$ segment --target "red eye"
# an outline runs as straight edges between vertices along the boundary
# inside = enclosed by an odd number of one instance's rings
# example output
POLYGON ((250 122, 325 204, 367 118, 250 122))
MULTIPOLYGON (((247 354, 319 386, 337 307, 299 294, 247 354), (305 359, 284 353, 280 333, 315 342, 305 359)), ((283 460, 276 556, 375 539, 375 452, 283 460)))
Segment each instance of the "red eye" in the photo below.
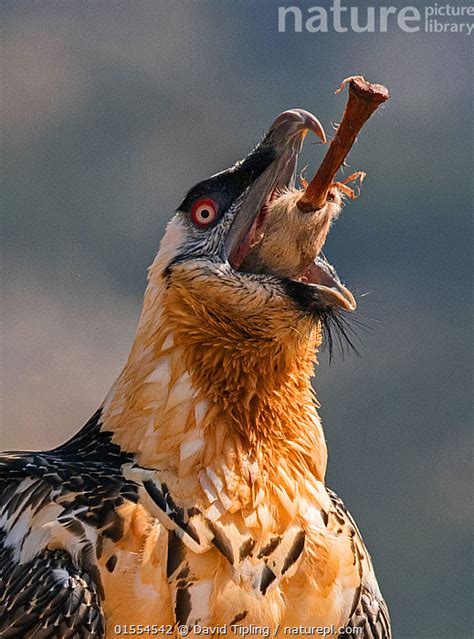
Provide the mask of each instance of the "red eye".
POLYGON ((216 202, 209 198, 204 198, 196 201, 193 206, 191 212, 192 219, 195 224, 200 227, 207 227, 217 218, 218 206, 216 202))

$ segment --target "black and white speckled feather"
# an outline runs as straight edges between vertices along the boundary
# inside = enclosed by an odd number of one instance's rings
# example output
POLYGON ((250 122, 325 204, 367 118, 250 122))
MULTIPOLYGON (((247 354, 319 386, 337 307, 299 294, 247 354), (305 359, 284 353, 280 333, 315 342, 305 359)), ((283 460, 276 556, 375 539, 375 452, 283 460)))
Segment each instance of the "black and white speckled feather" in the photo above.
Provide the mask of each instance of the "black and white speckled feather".
POLYGON ((76 565, 68 553, 60 550, 49 551, 45 549, 33 559, 23 564, 15 562, 11 548, 4 545, 4 533, 0 539, 0 636, 6 639, 35 638, 41 639, 54 638, 100 639, 105 636, 105 625, 98 586, 88 571, 76 565))
POLYGON ((370 557, 362 541, 362 537, 352 516, 339 496, 331 490, 326 489, 336 512, 343 521, 348 523, 353 528, 355 541, 354 543, 355 553, 368 564, 368 569, 361 571, 361 584, 356 594, 353 608, 348 625, 350 629, 338 636, 342 637, 358 636, 364 639, 391 639, 392 635, 388 608, 381 594, 373 569, 370 557))
POLYGON ((50 451, 37 453, 6 453, 0 456, 0 598, 0 637, 103 637, 104 629, 100 599, 103 593, 96 562, 103 538, 116 541, 120 538, 122 522, 116 510, 126 500, 137 501, 137 487, 124 478, 120 467, 131 459, 112 443, 109 434, 99 430, 100 411, 98 411, 77 435, 64 445, 50 451), (57 548, 58 540, 62 538, 65 549, 57 548))

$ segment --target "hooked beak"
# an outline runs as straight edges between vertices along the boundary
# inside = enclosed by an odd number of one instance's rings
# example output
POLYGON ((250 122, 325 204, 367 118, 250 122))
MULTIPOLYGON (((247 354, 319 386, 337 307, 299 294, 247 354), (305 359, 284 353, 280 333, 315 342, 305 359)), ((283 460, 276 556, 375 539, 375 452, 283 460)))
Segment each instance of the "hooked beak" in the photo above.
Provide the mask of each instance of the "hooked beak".
POLYGON ((322 142, 326 144, 326 138, 324 130, 318 119, 306 110, 300 109, 292 109, 281 113, 272 124, 267 134, 251 155, 260 153, 269 150, 274 158, 270 164, 248 188, 242 196, 243 200, 227 237, 224 248, 224 259, 228 260, 233 268, 238 269, 251 246, 257 240, 258 234, 264 222, 264 209, 265 205, 277 191, 289 186, 294 186, 296 178, 296 166, 305 136, 310 131, 314 132, 322 142))
MULTIPOLYGON (((265 137, 252 154, 265 152, 270 154, 273 158, 266 168, 248 187, 241 197, 238 209, 224 245, 224 257, 234 269, 249 272, 246 267, 241 267, 251 248, 263 239, 267 205, 273 197, 286 188, 295 186, 297 160, 305 137, 309 130, 314 132, 322 142, 326 143, 326 137, 322 126, 315 116, 304 110, 292 109, 282 113, 276 118, 265 137)), ((356 302, 352 294, 340 281, 334 268, 320 256, 316 256, 314 260, 297 278, 289 280, 292 295, 304 300, 305 306, 330 306, 352 311, 356 308, 356 302)))

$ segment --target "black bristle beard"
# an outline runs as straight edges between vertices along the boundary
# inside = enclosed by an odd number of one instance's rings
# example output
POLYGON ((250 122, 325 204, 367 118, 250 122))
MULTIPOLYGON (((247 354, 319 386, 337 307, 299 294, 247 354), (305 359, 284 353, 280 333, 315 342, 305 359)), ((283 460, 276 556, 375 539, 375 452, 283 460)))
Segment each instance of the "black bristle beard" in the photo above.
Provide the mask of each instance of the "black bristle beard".
POLYGON ((343 357, 354 351, 357 356, 361 356, 355 344, 359 340, 357 328, 364 328, 364 324, 356 313, 348 312, 336 307, 321 304, 310 287, 299 281, 284 278, 283 283, 286 294, 297 304, 302 311, 311 313, 317 322, 321 322, 323 333, 323 347, 328 350, 330 363, 333 358, 336 347, 343 357))
POLYGON ((360 345, 362 343, 361 332, 369 333, 374 329, 373 324, 379 322, 356 311, 350 312, 338 308, 326 306, 319 315, 319 319, 322 325, 323 333, 323 349, 327 349, 329 356, 329 360, 331 363, 336 349, 344 357, 354 352, 358 357, 362 356, 356 344, 360 345))
POLYGON ((339 351, 343 358, 353 352, 360 357, 360 352, 354 343, 360 339, 354 327, 353 314, 337 308, 325 306, 319 314, 319 319, 322 325, 323 333, 323 348, 328 350, 330 364, 333 360, 335 349, 339 351))

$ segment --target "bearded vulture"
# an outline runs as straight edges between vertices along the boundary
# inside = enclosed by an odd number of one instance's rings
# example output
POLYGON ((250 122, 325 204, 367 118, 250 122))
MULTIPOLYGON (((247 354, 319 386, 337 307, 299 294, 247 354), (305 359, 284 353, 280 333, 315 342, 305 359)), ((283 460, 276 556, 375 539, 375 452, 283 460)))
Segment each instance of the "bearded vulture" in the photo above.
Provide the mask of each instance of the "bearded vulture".
MULTIPOLYGON (((56 448, 42 452, 13 452, 0 455, 0 637, 5 638, 122 637, 126 635, 200 636, 206 634, 283 636, 291 634, 390 639, 389 615, 377 583, 370 558, 357 527, 341 499, 325 485, 327 450, 311 384, 317 350, 331 330, 343 330, 342 318, 356 303, 323 255, 317 255, 311 270, 284 274, 261 259, 254 271, 245 267, 247 255, 259 243, 270 204, 294 192, 296 162, 307 130, 324 135, 316 118, 302 109, 293 109, 280 115, 255 149, 240 162, 198 183, 187 193, 169 224, 151 269, 138 329, 127 363, 99 409, 75 436, 56 448)), ((293 244, 291 224, 281 235, 281 255, 293 244)), ((326 215, 335 217, 338 200, 328 201, 326 215)))

